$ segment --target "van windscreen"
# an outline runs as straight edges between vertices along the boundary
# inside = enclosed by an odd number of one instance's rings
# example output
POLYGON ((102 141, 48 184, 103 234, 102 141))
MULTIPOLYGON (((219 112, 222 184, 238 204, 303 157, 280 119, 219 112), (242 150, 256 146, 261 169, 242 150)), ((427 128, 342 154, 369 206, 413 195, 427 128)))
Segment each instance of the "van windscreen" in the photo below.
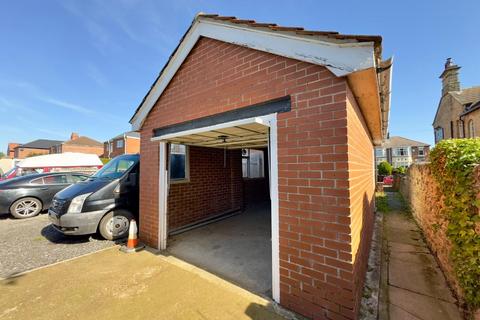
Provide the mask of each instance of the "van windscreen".
POLYGON ((114 159, 106 164, 103 168, 96 172, 92 177, 94 178, 115 179, 119 178, 137 162, 136 158, 132 157, 123 157, 114 159))

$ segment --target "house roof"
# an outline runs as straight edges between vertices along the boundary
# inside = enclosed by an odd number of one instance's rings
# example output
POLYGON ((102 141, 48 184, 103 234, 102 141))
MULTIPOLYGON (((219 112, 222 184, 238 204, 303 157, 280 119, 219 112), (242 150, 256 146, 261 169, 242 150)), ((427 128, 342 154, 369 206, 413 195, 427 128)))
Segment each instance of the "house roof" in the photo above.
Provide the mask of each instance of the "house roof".
POLYGON ((468 107, 461 113, 461 117, 480 109, 480 99, 478 102, 474 103, 468 107))
POLYGON ((86 146, 103 147, 103 143, 85 136, 81 136, 75 139, 63 142, 64 145, 77 145, 86 146))
POLYGON ((23 148, 42 149, 50 149, 51 147, 62 143, 63 141, 56 140, 38 139, 22 145, 17 146, 23 148))
POLYGON ((393 136, 383 142, 382 146, 388 148, 396 147, 409 146, 430 146, 429 144, 417 141, 402 137, 398 136, 393 136))
POLYGON ((479 86, 468 88, 458 91, 449 92, 450 96, 451 95, 458 101, 463 105, 470 103, 475 103, 479 101, 480 101, 480 86, 479 86))
POLYGON ((140 133, 136 131, 130 131, 118 135, 110 139, 109 140, 109 141, 114 140, 121 138, 125 137, 123 136, 134 138, 140 138, 140 133))
POLYGON ((377 142, 379 135, 386 136, 387 129, 384 114, 388 115, 390 88, 390 82, 385 86, 378 84, 391 76, 383 77, 382 73, 391 73, 391 61, 381 66, 381 47, 382 37, 375 35, 361 35, 343 34, 333 31, 318 31, 306 30, 300 27, 293 27, 279 26, 273 23, 261 23, 253 20, 239 19, 233 17, 199 13, 195 17, 191 25, 172 54, 136 110, 130 121, 134 130, 140 129, 146 117, 200 37, 206 37, 302 61, 324 66, 338 77, 366 71, 369 75, 363 74, 349 80, 353 82, 364 82, 369 81, 375 84, 375 92, 366 93, 361 86, 352 86, 352 90, 359 100, 360 107, 382 109, 368 125, 370 130, 382 131, 375 134, 377 142))

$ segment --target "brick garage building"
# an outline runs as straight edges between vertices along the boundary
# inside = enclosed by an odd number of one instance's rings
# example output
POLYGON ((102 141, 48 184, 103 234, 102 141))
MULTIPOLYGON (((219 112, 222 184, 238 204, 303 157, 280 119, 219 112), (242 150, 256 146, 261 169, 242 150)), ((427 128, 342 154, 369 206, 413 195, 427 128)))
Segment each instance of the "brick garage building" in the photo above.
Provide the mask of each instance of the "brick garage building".
POLYGON ((246 182, 242 177, 242 149, 266 150, 268 197, 271 202, 271 297, 282 305, 308 317, 319 319, 357 319, 371 235, 374 210, 374 145, 379 145, 386 135, 388 120, 391 61, 381 61, 381 38, 377 36, 359 36, 282 27, 229 17, 199 14, 131 119, 133 129, 141 131, 140 220, 140 238, 154 248, 165 249, 169 243, 169 232, 219 214, 244 209, 247 196, 246 182), (173 164, 177 155, 186 158, 180 184, 171 177, 177 174, 173 164))

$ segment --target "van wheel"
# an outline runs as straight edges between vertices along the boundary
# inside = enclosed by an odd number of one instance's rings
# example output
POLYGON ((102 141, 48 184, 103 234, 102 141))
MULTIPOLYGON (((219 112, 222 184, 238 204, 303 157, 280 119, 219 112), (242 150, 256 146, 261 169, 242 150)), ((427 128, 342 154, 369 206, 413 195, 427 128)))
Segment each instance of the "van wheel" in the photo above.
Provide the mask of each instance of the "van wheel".
POLYGON ((102 237, 108 240, 115 240, 124 238, 128 236, 129 231, 129 227, 130 221, 135 218, 129 211, 123 210, 116 210, 108 213, 103 217, 99 225, 99 231, 102 237))
POLYGON ((25 198, 19 199, 14 202, 10 208, 10 212, 12 216, 18 219, 21 219, 33 217, 39 214, 42 209, 42 205, 41 201, 35 198, 31 197, 27 197, 25 198))

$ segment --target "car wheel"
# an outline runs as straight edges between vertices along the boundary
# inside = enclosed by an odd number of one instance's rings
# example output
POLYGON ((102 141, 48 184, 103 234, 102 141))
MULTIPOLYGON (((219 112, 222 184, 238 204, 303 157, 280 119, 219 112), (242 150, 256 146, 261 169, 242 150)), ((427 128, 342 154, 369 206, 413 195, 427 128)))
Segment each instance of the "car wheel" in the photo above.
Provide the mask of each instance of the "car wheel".
POLYGON ((128 236, 130 220, 134 219, 133 215, 129 212, 125 210, 118 210, 116 211, 112 211, 106 214, 102 219, 99 226, 99 231, 102 237, 108 240, 115 240, 124 238, 128 236))
POLYGON ((10 208, 10 212, 12 216, 18 219, 21 219, 33 217, 37 215, 41 212, 43 206, 42 205, 41 201, 35 198, 31 197, 25 197, 27 198, 22 198, 15 201, 10 208))

